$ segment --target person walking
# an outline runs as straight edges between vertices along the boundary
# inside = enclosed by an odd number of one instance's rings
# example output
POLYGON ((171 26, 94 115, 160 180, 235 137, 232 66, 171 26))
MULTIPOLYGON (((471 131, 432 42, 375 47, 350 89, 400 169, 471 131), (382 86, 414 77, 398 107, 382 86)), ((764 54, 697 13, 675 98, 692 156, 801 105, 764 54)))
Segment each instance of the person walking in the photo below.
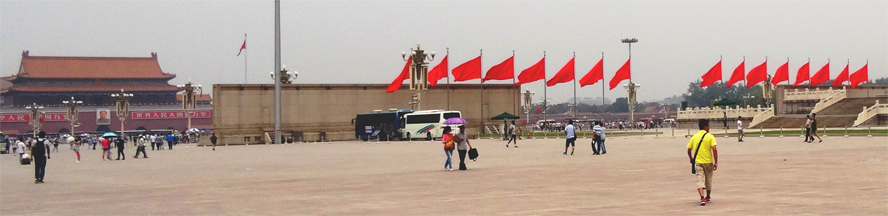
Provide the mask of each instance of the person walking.
POLYGON ((154 151, 156 147, 155 142, 156 136, 152 134, 148 134, 150 135, 147 135, 147 139, 150 143, 152 150, 153 151, 154 151))
POLYGON ((811 116, 811 122, 812 120, 811 127, 811 137, 809 142, 813 142, 813 139, 816 135, 817 139, 818 137, 819 143, 822 143, 822 139, 817 132, 817 124, 818 122, 816 118, 816 113, 812 113, 811 116))
POLYGON ((571 155, 574 155, 576 137, 575 133, 575 129, 573 124, 573 120, 569 120, 568 124, 564 129, 564 130, 566 134, 566 143, 565 150, 563 154, 567 156, 567 153, 568 147, 572 147, 571 150, 571 155))
POLYGON ((103 161, 107 158, 107 160, 111 161, 110 152, 111 144, 110 137, 103 137, 101 140, 102 149, 103 151, 102 155, 103 161))
POLYGON ((514 145, 515 148, 518 148, 517 143, 517 134, 518 130, 515 124, 515 122, 513 119, 510 126, 508 130, 510 135, 510 139, 507 143, 506 147, 508 148, 510 143, 511 143, 514 141, 515 144, 514 145))
POLYGON ((25 143, 20 140, 17 140, 16 143, 16 153, 18 153, 19 157, 18 159, 21 160, 26 150, 25 143))
POLYGON ((457 135, 454 136, 454 142, 457 143, 457 149, 459 154, 460 160, 459 170, 467 170, 467 168, 465 162, 465 157, 467 153, 468 150, 472 148, 471 144, 467 138, 466 130, 464 125, 460 125, 459 127, 460 131, 457 135))
POLYGON ((171 150, 173 149, 173 143, 174 139, 172 133, 167 135, 166 136, 165 138, 166 140, 170 151, 171 150))
POLYGON ((215 151, 215 149, 217 141, 218 138, 216 137, 215 133, 212 133, 212 137, 211 135, 210 140, 213 145, 213 151, 215 151))
POLYGON ((718 166, 718 162, 717 143, 714 136, 709 133, 710 128, 708 119, 700 119, 698 123, 699 131, 689 140, 687 153, 691 163, 694 164, 694 169, 696 176, 696 180, 697 190, 700 196, 700 205, 704 205, 712 200, 711 198, 713 171, 717 170, 718 166), (704 198, 703 193, 704 188, 706 191, 706 195, 704 198))
POLYGON ((115 146, 117 149, 117 159, 115 160, 125 160, 124 147, 125 149, 125 138, 123 137, 117 137, 119 138, 115 139, 115 146))
POLYGON ((594 134, 593 143, 593 151, 594 151, 593 155, 606 154, 605 139, 605 129, 606 129, 603 125, 603 123, 599 123, 593 127, 593 136, 594 134), (597 144, 597 148, 596 150, 596 146, 597 144))
POLYGON ((144 158, 148 158, 147 155, 146 148, 149 144, 150 143, 146 136, 141 136, 140 134, 140 137, 137 142, 139 144, 137 147, 137 151, 135 154, 134 158, 138 158, 139 154, 142 153, 143 157, 144 158))
POLYGON ((74 137, 74 141, 72 141, 72 149, 75 153, 77 157, 77 160, 74 162, 76 163, 80 163, 80 149, 82 145, 83 142, 81 137, 74 137))
POLYGON ((31 148, 30 154, 31 158, 34 162, 35 168, 35 184, 39 184, 44 183, 45 170, 47 159, 51 159, 49 148, 49 141, 45 138, 46 134, 44 131, 40 131, 37 138, 34 142, 31 148))
POLYGON ((54 138, 52 141, 53 149, 54 152, 58 152, 59 139, 58 138, 54 138))
POLYGON ((442 142, 444 145, 444 150, 446 158, 444 166, 445 171, 446 170, 453 171, 451 157, 455 146, 454 143, 454 139, 453 134, 451 134, 452 130, 450 126, 445 126, 442 132, 442 142))
POLYGON ((742 116, 738 116, 737 124, 738 136, 738 142, 743 142, 742 138, 746 136, 745 135, 743 131, 743 125, 742 120, 743 120, 742 116))
POLYGON ((811 137, 811 126, 812 122, 811 117, 810 115, 806 115, 805 131, 805 138, 804 142, 809 143, 811 142, 809 141, 813 141, 813 137, 811 137))

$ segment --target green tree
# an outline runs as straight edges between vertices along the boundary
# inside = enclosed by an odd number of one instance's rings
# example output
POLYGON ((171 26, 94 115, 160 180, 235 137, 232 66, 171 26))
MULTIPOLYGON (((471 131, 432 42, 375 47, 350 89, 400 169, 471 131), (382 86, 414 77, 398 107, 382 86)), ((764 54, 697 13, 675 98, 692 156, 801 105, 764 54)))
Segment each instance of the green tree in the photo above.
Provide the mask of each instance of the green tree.
POLYGON ((610 112, 621 113, 625 112, 629 112, 628 101, 629 100, 625 97, 619 97, 621 98, 616 98, 615 102, 612 103, 610 108, 611 108, 610 112))

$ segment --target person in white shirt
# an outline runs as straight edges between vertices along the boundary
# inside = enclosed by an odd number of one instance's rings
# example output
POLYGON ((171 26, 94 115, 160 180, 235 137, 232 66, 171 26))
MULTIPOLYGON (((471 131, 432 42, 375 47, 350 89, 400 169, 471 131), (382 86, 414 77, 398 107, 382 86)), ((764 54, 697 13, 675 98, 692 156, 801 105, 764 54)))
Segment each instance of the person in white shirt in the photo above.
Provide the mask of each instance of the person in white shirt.
POLYGON ((510 139, 507 143, 506 147, 508 148, 510 143, 511 143, 513 140, 515 144, 514 147, 517 148, 517 126, 516 128, 515 123, 514 119, 509 127, 509 129, 510 139))
POLYGON ((743 142, 743 137, 745 136, 743 131, 743 127, 742 120, 743 120, 742 116, 738 116, 737 124, 738 134, 738 142, 743 142))
POLYGON ((21 159, 23 154, 25 153, 25 143, 20 140, 19 139, 16 143, 16 147, 17 149, 16 151, 19 155, 20 156, 19 159, 21 159))
POLYGON ((592 154, 595 155, 606 154, 606 150, 605 141, 606 138, 605 133, 605 127, 603 127, 603 123, 599 123, 593 127, 593 133, 594 137, 593 141, 593 145, 592 145, 594 153, 592 154), (597 144, 597 149, 596 147, 597 144))
POLYGON ((575 129, 573 125, 573 120, 569 120, 568 124, 564 129, 564 130, 566 134, 566 145, 565 150, 563 154, 567 156, 567 151, 568 147, 572 147, 571 150, 571 155, 573 155, 575 148, 576 135, 575 134, 575 129))

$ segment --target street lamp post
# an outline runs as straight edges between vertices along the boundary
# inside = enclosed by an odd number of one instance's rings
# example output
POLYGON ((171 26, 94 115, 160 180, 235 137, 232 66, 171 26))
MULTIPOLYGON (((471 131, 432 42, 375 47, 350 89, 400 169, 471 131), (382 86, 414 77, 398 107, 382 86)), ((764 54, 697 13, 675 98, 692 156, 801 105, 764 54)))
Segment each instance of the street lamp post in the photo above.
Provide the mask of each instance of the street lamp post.
POLYGON ((34 105, 29 105, 24 108, 30 110, 30 117, 29 122, 33 129, 33 136, 36 138, 38 132, 41 128, 40 115, 42 115, 43 111, 39 111, 45 107, 41 106, 40 106, 35 103, 32 104, 34 105))
MULTIPOLYGON (((435 52, 425 53, 426 51, 421 49, 418 43, 415 50, 411 48, 410 59, 412 59, 412 63, 410 65, 410 89, 412 94, 412 98, 410 104, 413 110, 421 110, 421 94, 428 89, 427 75, 428 71, 428 64, 425 60, 433 61, 435 56, 435 52)), ((402 52, 402 58, 405 62, 408 60, 406 52, 402 52)))
MULTIPOLYGON (((126 93, 121 88, 120 93, 111 94, 111 98, 112 97, 116 98, 116 106, 117 116, 121 123, 121 136, 125 130, 124 123, 126 118, 128 114, 128 108, 130 99, 134 96, 132 95, 134 94, 126 93)), ((73 96, 72 99, 73 101, 73 96)))
MULTIPOLYGON (((286 65, 282 65, 282 68, 280 72, 279 72, 281 80, 280 79, 281 84, 292 84, 298 76, 298 72, 296 71, 290 71, 286 69, 286 65)), ((276 79, 274 78, 277 77, 274 72, 269 72, 270 75, 272 79, 276 79)))
POLYGON ((535 93, 533 91, 527 90, 523 94, 524 102, 523 107, 526 113, 526 124, 524 125, 528 125, 532 123, 530 116, 530 113, 532 109, 532 98, 535 93))
POLYGON ((63 101, 63 105, 64 103, 68 107, 66 115, 67 119, 68 120, 71 127, 71 131, 70 132, 72 136, 73 137, 75 133, 75 127, 79 126, 79 123, 77 122, 79 115, 78 106, 82 104, 84 102, 80 101, 76 101, 72 96, 70 101, 63 101))
MULTIPOLYGON (((636 96, 636 92, 640 85, 635 84, 632 80, 630 76, 628 85, 624 85, 628 92, 628 96, 627 101, 629 106, 630 116, 630 122, 635 125, 634 117, 634 113, 637 103, 636 96)), ((631 67, 631 45, 639 41, 635 38, 625 38, 620 41, 629 45, 629 49, 630 69, 631 67)))
POLYGON ((194 111, 196 107, 196 101, 197 99, 195 93, 196 90, 202 90, 202 86, 198 84, 193 84, 191 81, 183 85, 177 85, 178 91, 184 91, 183 95, 182 106, 183 109, 186 113, 187 121, 187 126, 186 131, 192 128, 192 116, 194 111))

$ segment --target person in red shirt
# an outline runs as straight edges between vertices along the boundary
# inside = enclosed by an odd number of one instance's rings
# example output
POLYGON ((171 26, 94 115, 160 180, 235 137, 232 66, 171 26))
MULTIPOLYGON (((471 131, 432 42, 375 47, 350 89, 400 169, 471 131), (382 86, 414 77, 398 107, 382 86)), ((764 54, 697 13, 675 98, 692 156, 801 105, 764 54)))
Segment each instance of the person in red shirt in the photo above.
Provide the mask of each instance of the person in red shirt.
POLYGON ((102 155, 103 161, 107 158, 108 161, 112 160, 110 156, 110 142, 109 137, 104 137, 101 141, 103 151, 102 155))

